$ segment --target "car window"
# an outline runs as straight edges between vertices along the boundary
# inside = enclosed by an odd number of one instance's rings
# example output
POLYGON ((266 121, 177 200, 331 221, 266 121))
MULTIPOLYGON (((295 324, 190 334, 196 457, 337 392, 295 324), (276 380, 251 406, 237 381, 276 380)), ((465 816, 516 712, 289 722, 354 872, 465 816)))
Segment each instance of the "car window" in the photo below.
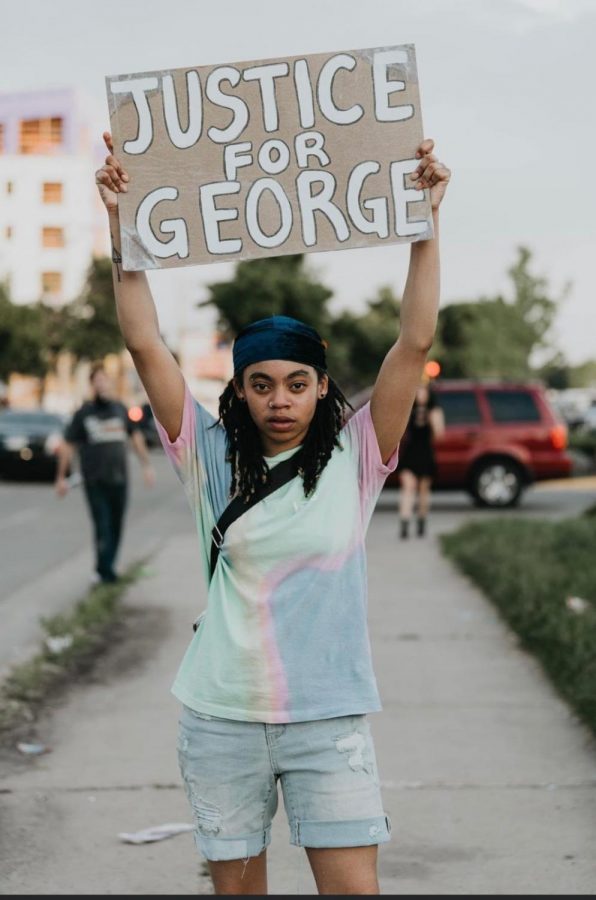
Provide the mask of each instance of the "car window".
POLYGON ((474 391, 460 390, 456 391, 442 390, 436 393, 436 399, 443 411, 446 425, 465 424, 475 424, 481 422, 481 414, 479 409, 476 395, 474 391))
POLYGON ((487 390, 486 395, 493 420, 500 423, 519 422, 538 422, 542 419, 533 395, 529 391, 499 390, 487 390))

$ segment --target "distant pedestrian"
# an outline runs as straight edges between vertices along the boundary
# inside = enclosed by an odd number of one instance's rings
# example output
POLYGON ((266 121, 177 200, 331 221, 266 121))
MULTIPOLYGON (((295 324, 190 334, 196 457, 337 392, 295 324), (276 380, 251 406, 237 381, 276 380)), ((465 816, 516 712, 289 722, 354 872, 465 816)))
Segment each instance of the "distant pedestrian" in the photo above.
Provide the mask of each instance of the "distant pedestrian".
POLYGON ((92 581, 108 583, 114 582, 117 578, 114 566, 120 544, 128 491, 128 473, 126 448, 128 436, 142 465, 144 482, 149 487, 154 484, 155 478, 143 434, 138 425, 130 420, 125 405, 112 398, 112 386, 103 366, 99 363, 91 369, 90 380, 93 396, 75 412, 66 430, 60 451, 55 486, 59 497, 65 496, 69 488, 66 474, 78 449, 85 493, 93 525, 95 552, 95 571, 92 581))
POLYGON ((272 316, 247 325, 237 336, 233 347, 234 375, 221 395, 218 420, 194 399, 178 366, 162 339, 146 272, 122 270, 118 194, 126 193, 129 177, 114 154, 110 134, 104 134, 110 155, 95 177, 109 215, 116 303, 121 330, 153 409, 162 443, 186 491, 198 532, 198 548, 208 584, 207 610, 201 615, 171 690, 181 702, 178 749, 181 772, 194 817, 196 846, 208 860, 216 894, 267 894, 266 855, 281 782, 293 843, 305 848, 320 894, 377 894, 377 847, 390 839, 390 821, 384 812, 373 742, 366 714, 381 709, 372 663, 367 625, 365 534, 387 474, 395 468, 399 441, 404 430, 436 326, 439 300, 438 210, 451 174, 433 154, 433 141, 424 141, 417 150, 418 166, 410 178, 418 190, 428 189, 435 228, 435 238, 411 244, 409 273, 403 294, 400 334, 380 367, 370 401, 346 422, 346 400, 327 370, 325 340, 308 324, 286 316, 272 316))
POLYGON ((400 534, 402 539, 407 539, 415 504, 417 499, 417 535, 421 537, 426 533, 426 525, 430 504, 432 482, 435 476, 436 468, 433 441, 444 433, 444 418, 443 411, 437 404, 434 396, 426 384, 422 383, 418 387, 406 430, 402 438, 398 468, 401 488, 399 500, 400 534))

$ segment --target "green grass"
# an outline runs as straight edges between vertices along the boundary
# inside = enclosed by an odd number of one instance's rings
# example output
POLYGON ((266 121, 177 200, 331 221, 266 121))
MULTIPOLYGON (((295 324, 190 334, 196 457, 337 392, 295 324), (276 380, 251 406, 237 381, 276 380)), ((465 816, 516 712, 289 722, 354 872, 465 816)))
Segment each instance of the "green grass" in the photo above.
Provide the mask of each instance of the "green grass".
POLYGON ((476 583, 495 604, 503 616, 520 637, 524 646, 538 657, 557 688, 596 734, 596 518, 593 507, 587 515, 557 522, 533 521, 510 518, 466 525, 454 533, 442 536, 443 551, 476 583), (566 606, 566 597, 577 596, 590 602, 583 613, 575 613, 566 606))
POLYGON ((45 634, 39 653, 29 661, 14 667, 0 687, 0 734, 5 742, 13 733, 33 723, 42 704, 75 678, 91 670, 98 655, 110 645, 117 627, 123 618, 123 608, 120 601, 127 589, 143 575, 144 560, 129 567, 119 581, 113 584, 101 584, 91 590, 76 605, 72 612, 40 620, 45 634), (46 638, 69 636, 72 640, 69 646, 57 652, 51 651, 45 643, 46 638))

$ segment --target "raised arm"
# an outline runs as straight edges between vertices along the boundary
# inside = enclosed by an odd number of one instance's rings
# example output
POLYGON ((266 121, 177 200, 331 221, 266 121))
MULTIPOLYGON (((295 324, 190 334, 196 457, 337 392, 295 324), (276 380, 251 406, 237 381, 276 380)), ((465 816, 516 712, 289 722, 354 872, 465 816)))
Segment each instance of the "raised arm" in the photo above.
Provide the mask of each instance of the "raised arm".
POLYGON ((180 433, 184 401, 184 380, 178 365, 160 335, 157 314, 145 271, 126 272, 122 269, 121 260, 120 227, 118 209, 118 194, 127 190, 128 175, 114 156, 111 135, 105 131, 104 138, 109 152, 104 166, 96 172, 96 180, 101 198, 107 210, 113 251, 113 280, 118 319, 123 337, 156 416, 166 430, 171 441, 175 440, 180 433))
POLYGON ((409 268, 401 306, 401 325, 399 337, 384 359, 371 396, 371 414, 382 458, 385 463, 391 456, 404 433, 422 374, 428 352, 433 342, 437 322, 440 290, 439 267, 439 207, 452 173, 433 155, 434 141, 425 139, 417 153, 421 163, 411 177, 417 189, 429 188, 434 228, 434 239, 411 243, 409 268))

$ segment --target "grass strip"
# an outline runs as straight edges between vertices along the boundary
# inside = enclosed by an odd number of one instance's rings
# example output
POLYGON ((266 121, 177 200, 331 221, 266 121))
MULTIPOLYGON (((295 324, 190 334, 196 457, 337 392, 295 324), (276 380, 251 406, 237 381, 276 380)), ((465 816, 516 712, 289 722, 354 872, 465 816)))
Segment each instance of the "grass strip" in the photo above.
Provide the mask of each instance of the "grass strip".
POLYGON ((596 518, 593 507, 588 514, 575 518, 552 522, 509 518, 465 525, 456 532, 441 536, 443 550, 484 592, 495 604, 504 618, 519 636, 524 646, 538 657, 557 689, 589 727, 596 733, 596 518), (569 602, 569 598, 580 598, 583 603, 569 602))
POLYGON ((100 584, 90 590, 76 605, 72 611, 41 619, 44 635, 39 653, 29 660, 14 667, 0 686, 0 737, 3 743, 10 741, 15 734, 35 721, 40 707, 74 679, 90 671, 99 655, 111 644, 124 617, 124 610, 120 602, 127 589, 144 574, 145 560, 132 564, 114 584, 100 584), (53 639, 58 649, 51 649, 53 639))

